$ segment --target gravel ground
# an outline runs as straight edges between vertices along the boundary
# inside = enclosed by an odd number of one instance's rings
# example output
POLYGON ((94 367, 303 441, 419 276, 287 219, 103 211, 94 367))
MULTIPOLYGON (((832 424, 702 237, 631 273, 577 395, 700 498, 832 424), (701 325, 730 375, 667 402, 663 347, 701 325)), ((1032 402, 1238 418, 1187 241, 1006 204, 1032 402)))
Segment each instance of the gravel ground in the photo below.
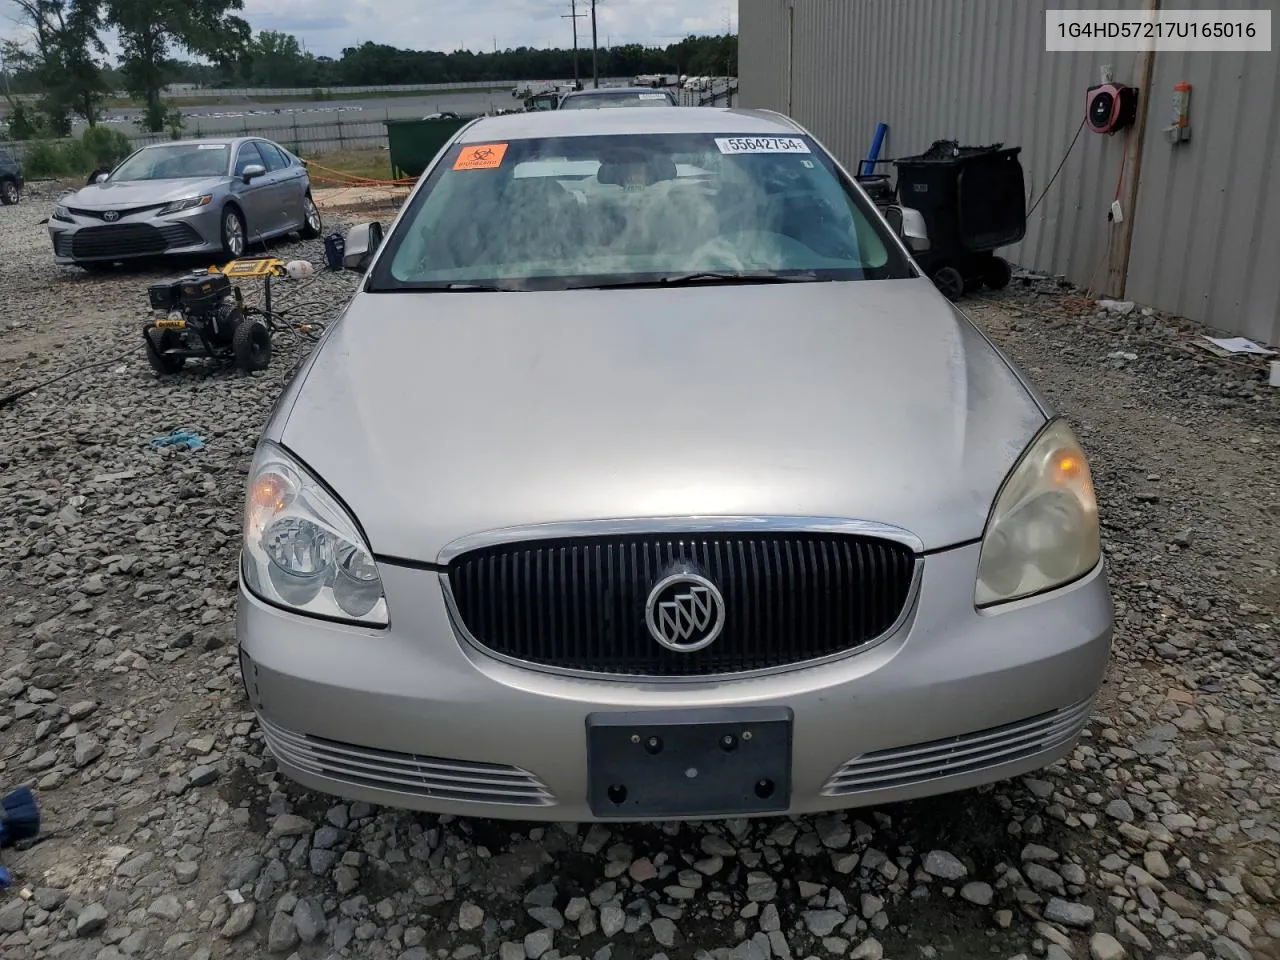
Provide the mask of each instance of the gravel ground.
MULTIPOLYGON (((419 816, 305 793, 278 777, 239 689, 232 620, 241 483, 260 425, 302 349, 286 343, 265 375, 191 374, 163 383, 150 374, 137 338, 150 273, 100 277, 52 267, 43 226, 49 195, 0 211, 0 394, 85 363, 125 356, 42 389, 0 413, 0 788, 35 783, 47 818, 44 841, 3 855, 17 882, 0 896, 0 957, 197 960, 225 957, 596 960, 823 958, 1277 958, 1280 939, 1280 735, 1277 723, 1280 527, 1280 391, 1266 387, 1259 362, 1229 363, 1190 346, 1186 329, 1142 312, 1103 314, 1039 281, 966 306, 1077 425, 1094 458, 1119 617, 1114 666, 1085 738, 1069 760, 1030 778, 960 795, 834 817, 616 827, 544 826, 419 816), (149 449, 148 440, 178 428, 197 430, 203 450, 149 449)), ((354 277, 323 274, 296 297, 316 301, 322 318, 349 295, 354 277)), ((320 261, 317 245, 284 248, 320 261)))

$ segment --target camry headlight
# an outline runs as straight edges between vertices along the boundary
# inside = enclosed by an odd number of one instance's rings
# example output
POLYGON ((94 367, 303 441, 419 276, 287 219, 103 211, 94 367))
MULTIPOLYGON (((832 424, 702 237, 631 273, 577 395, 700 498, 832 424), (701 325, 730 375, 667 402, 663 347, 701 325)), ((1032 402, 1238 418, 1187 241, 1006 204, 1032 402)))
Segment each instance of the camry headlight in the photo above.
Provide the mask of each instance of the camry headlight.
POLYGON ((56 205, 52 214, 52 219, 60 220, 68 222, 74 222, 72 217, 68 208, 62 205, 56 205))
POLYGON ((277 445, 265 441, 257 450, 250 472, 243 529, 242 572, 247 588, 262 600, 306 614, 376 626, 388 624, 387 605, 380 577, 370 549, 351 516, 319 482, 277 445))
POLYGON ((1101 547, 1097 507, 1090 469, 1081 446, 1065 420, 1054 419, 1037 435, 1003 484, 990 515, 982 541, 975 596, 976 603, 980 608, 1029 596, 1069 583, 1091 571, 1100 561, 1101 547))
POLYGON ((160 210, 160 215, 170 214, 193 208, 210 204, 213 198, 211 194, 202 196, 190 197, 168 203, 160 210))

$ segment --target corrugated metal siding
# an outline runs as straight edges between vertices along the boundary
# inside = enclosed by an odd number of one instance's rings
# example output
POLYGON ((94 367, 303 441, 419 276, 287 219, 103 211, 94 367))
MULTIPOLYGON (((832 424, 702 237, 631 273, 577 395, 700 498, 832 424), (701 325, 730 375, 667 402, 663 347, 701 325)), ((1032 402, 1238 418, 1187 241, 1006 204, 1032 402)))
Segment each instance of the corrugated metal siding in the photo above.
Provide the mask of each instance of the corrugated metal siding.
MULTIPOLYGON (((1153 81, 1152 114, 1148 122, 1126 296, 1214 326, 1280 345, 1280 272, 1275 261, 1280 250, 1280 186, 1275 179, 1280 150, 1280 59, 1273 53, 1157 53, 1153 81), (1181 80, 1191 82, 1191 140, 1174 147, 1165 139, 1164 129, 1170 121, 1173 84, 1181 80)), ((1265 10, 1270 3, 1242 0, 1231 5, 1265 10)), ((1212 9, 1216 4, 1179 2, 1179 6, 1212 9)))
MULTIPOLYGON (((1020 146, 1030 197, 1040 197, 1082 123, 1087 87, 1098 82, 1103 64, 1112 65, 1116 80, 1137 84, 1137 53, 1048 53, 1045 49, 1045 8, 1135 9, 1134 0, 835 0, 740 0, 741 105, 787 111, 787 51, 792 49, 791 113, 853 170, 865 155, 877 121, 890 124, 882 157, 916 154, 938 139, 1020 146)), ((1280 250, 1280 189, 1267 178, 1280 134, 1280 81, 1275 54, 1160 54, 1156 66, 1126 295, 1206 323, 1280 342, 1280 269, 1267 269, 1260 250, 1280 250), (1174 81, 1192 81, 1193 141, 1174 149, 1163 138, 1174 81), (1178 258, 1161 251, 1169 244, 1179 245, 1178 258)), ((1012 260, 1105 291, 1111 225, 1106 218, 1126 156, 1125 135, 1098 136, 1085 128, 1053 186, 1031 217, 1024 242, 1006 253, 1012 260)), ((1268 0, 1245 0, 1240 5, 1265 6, 1268 0)), ((1213 5, 1179 0, 1181 8, 1213 5)))

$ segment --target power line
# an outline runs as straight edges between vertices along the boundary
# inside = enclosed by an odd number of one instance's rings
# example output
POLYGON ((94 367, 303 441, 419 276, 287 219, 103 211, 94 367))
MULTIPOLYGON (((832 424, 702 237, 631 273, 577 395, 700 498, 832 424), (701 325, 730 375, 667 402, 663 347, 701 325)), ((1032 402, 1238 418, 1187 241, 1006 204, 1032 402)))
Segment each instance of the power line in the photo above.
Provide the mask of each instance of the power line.
POLYGON ((577 20, 587 15, 577 13, 576 4, 577 0, 571 0, 571 13, 568 15, 562 15, 561 19, 571 19, 573 27, 573 65, 575 86, 578 85, 580 78, 579 70, 578 41, 577 20))

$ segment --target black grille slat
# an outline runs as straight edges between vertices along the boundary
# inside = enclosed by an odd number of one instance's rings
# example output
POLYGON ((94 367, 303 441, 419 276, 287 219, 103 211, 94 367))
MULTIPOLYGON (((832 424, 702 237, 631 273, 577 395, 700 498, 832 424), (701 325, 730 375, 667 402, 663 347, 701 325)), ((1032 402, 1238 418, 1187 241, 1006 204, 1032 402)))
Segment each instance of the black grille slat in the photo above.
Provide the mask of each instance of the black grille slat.
POLYGON ((909 547, 889 540, 835 534, 700 533, 592 536, 491 546, 463 554, 449 565, 447 576, 459 619, 476 643, 499 654, 536 665, 617 676, 691 677, 736 673, 796 664, 854 650, 884 634, 899 617, 908 599, 916 560, 909 547), (671 652, 656 642, 646 629, 645 606, 650 591, 665 576, 683 569, 700 573, 717 585, 726 603, 722 634, 708 647, 692 653, 671 652))
POLYGON ((143 255, 162 253, 168 245, 162 233, 154 227, 144 224, 121 224, 84 228, 73 233, 72 244, 73 257, 82 258, 143 255))

